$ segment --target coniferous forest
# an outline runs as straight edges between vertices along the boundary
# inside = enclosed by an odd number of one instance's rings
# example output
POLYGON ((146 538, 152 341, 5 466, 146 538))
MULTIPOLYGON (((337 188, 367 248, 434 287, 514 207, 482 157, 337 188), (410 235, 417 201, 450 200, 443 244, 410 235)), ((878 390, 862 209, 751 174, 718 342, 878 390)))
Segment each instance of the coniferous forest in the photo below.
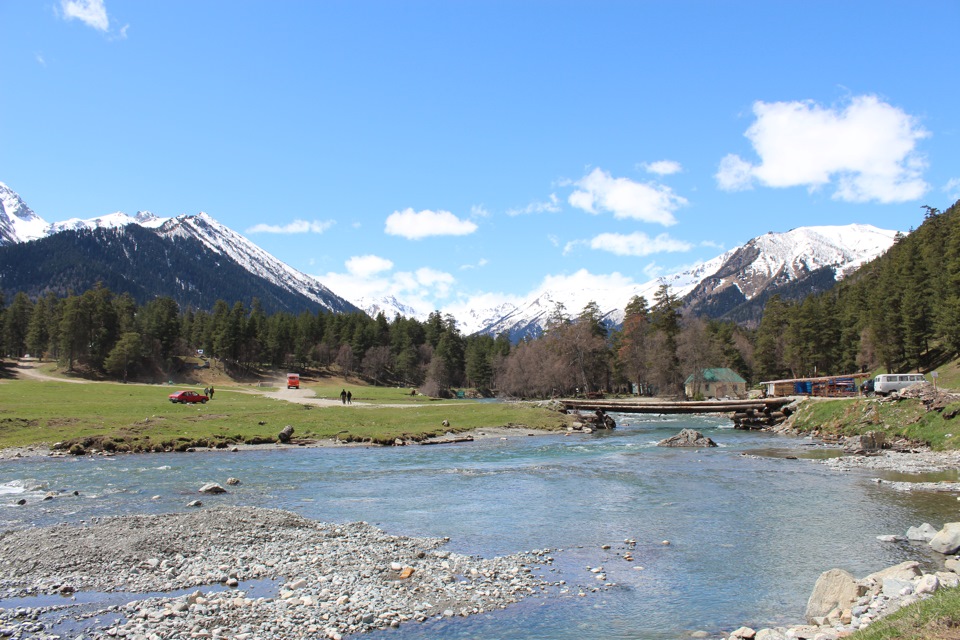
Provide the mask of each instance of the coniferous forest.
POLYGON ((600 391, 679 394, 687 376, 711 367, 731 367, 749 381, 879 370, 899 371, 931 369, 955 358, 960 352, 960 202, 942 212, 928 206, 922 226, 897 240, 887 253, 823 293, 797 301, 769 298, 757 329, 686 315, 681 301, 664 285, 650 301, 636 297, 627 302, 622 326, 611 329, 603 323, 600 309, 592 302, 573 315, 558 307, 543 336, 512 345, 507 336, 462 335, 454 317, 434 312, 424 321, 352 313, 266 312, 256 298, 250 306, 218 300, 211 309, 183 309, 170 297, 157 297, 141 305, 128 294, 115 294, 101 284, 78 295, 58 296, 51 291, 35 300, 22 292, 0 300, 0 324, 3 352, 8 357, 36 356, 56 360, 65 368, 118 379, 165 380, 198 353, 220 360, 232 373, 252 375, 272 371, 333 368, 344 374, 364 377, 369 383, 418 387, 428 395, 445 395, 450 389, 467 386, 525 398, 600 391))

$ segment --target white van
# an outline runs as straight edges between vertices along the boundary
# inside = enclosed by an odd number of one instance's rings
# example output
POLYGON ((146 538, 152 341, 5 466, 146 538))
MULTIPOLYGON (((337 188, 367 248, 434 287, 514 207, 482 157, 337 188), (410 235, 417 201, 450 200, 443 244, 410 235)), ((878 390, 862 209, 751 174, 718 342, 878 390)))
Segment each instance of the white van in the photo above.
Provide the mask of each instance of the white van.
POLYGON ((925 375, 919 374, 882 374, 876 376, 874 380, 874 392, 878 395, 887 395, 892 392, 897 391, 915 384, 926 381, 925 375))

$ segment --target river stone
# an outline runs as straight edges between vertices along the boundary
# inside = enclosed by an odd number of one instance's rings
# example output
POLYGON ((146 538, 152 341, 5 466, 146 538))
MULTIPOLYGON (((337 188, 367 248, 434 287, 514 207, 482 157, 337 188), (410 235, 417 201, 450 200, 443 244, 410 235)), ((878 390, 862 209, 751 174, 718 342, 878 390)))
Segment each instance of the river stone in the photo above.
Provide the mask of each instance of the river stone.
POLYGON ((756 635, 756 631, 749 627, 744 626, 737 629, 730 635, 731 639, 735 638, 745 640, 753 640, 756 635))
POLYGON ((712 439, 693 429, 683 429, 679 434, 663 440, 659 442, 657 446, 670 447, 716 447, 717 445, 712 439))
POLYGON ((874 581, 880 583, 885 579, 890 578, 909 582, 922 574, 919 563, 915 561, 906 561, 868 575, 863 581, 874 581))
POLYGON ((920 594, 933 594, 941 587, 937 576, 933 574, 927 574, 922 576, 915 587, 915 593, 920 594))
POLYGON ((928 523, 924 523, 917 527, 910 527, 907 531, 906 535, 908 540, 915 541, 929 542, 934 538, 937 533, 937 529, 928 523))
POLYGON ((938 572, 935 574, 938 579, 940 585, 944 588, 955 588, 960 586, 960 576, 951 571, 947 571, 943 572, 938 572))
POLYGON ((960 548, 960 522, 946 523, 942 529, 937 533, 929 543, 930 547, 937 552, 948 555, 957 553, 960 548))
POLYGON ((860 435, 852 436, 847 437, 844 444, 844 452, 848 453, 859 454, 869 453, 878 451, 883 448, 885 441, 885 436, 882 432, 870 431, 860 435))
POLYGON ((211 482, 202 486, 198 491, 202 493, 213 494, 219 494, 226 493, 226 489, 217 483, 211 482))
POLYGON ((278 435, 278 439, 283 443, 288 443, 291 439, 294 432, 294 428, 290 425, 286 425, 280 432, 278 435))
POLYGON ((831 569, 821 574, 816 583, 808 602, 805 616, 809 621, 813 618, 826 616, 834 609, 838 607, 842 609, 850 608, 855 603, 859 596, 857 584, 853 575, 843 569, 831 569))
POLYGON ((894 598, 905 595, 911 594, 914 590, 912 582, 889 577, 882 580, 882 594, 889 598, 894 598))
POLYGON ((787 640, 786 636, 778 630, 774 629, 761 629, 755 636, 755 640, 787 640))

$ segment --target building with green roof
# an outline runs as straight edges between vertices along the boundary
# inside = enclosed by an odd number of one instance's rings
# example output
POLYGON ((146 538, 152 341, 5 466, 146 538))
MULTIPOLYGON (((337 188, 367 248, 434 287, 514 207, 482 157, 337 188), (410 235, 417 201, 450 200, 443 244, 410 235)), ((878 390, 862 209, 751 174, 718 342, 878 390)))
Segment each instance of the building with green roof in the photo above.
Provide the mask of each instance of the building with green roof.
POLYGON ((685 382, 685 393, 688 398, 741 398, 747 396, 747 384, 745 379, 729 368, 707 368, 690 375, 685 382))

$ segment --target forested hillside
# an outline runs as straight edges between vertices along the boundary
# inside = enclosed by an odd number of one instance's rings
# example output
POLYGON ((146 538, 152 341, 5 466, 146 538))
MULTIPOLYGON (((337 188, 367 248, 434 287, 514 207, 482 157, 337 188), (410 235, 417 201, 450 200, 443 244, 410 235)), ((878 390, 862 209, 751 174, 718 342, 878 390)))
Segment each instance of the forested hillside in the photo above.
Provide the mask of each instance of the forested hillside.
POLYGON ((789 302, 775 296, 767 302, 756 336, 755 373, 759 379, 868 371, 881 367, 892 372, 912 370, 928 371, 960 355, 960 206, 959 202, 942 212, 929 206, 922 226, 905 237, 899 237, 889 251, 825 293, 808 297, 801 302, 789 302))
POLYGON ((247 270, 228 255, 213 253, 196 238, 181 236, 174 242, 161 236, 154 230, 132 224, 119 229, 67 230, 30 242, 14 244, 0 248, 0 290, 12 298, 14 292, 24 292, 34 300, 50 291, 60 298, 72 293, 80 294, 101 283, 113 292, 128 294, 141 305, 158 296, 169 296, 181 306, 209 310, 217 300, 238 301, 249 307, 256 298, 266 312, 316 310, 318 305, 307 297, 276 286, 247 270))

